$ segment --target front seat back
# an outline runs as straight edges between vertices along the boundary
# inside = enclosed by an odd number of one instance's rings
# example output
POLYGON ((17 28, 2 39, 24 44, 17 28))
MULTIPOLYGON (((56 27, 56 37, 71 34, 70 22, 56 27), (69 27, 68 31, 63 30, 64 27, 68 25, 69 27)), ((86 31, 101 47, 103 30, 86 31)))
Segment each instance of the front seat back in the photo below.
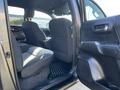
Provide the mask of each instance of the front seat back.
POLYGON ((44 44, 45 39, 46 41, 46 36, 42 30, 41 30, 37 24, 31 21, 25 21, 22 26, 23 28, 23 30, 25 34, 27 43, 34 45, 41 46, 45 45, 44 44))
POLYGON ((52 38, 51 43, 51 48, 54 52, 55 53, 55 57, 59 59, 68 63, 72 61, 73 57, 73 46, 74 48, 73 43, 73 32, 71 26, 72 26, 72 22, 68 20, 63 18, 58 18, 60 19, 55 19, 51 20, 49 25, 51 33, 52 38))

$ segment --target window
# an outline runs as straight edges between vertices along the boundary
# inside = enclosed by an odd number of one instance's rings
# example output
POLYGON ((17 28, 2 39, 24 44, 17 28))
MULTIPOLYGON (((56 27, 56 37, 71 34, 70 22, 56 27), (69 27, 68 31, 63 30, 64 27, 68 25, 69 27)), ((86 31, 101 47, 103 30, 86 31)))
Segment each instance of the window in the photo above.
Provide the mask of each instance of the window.
POLYGON ((52 18, 47 14, 39 11, 35 11, 34 14, 34 18, 33 16, 32 21, 38 24, 40 28, 49 28, 49 23, 52 18))
POLYGON ((86 19, 87 21, 100 19, 103 18, 105 18, 105 16, 103 12, 101 10, 96 4, 89 0, 85 0, 85 7, 86 19))
POLYGON ((72 16, 70 15, 63 15, 59 16, 55 16, 55 18, 65 18, 71 21, 72 21, 72 16))
POLYGON ((72 17, 70 9, 68 3, 65 3, 63 6, 54 10, 53 14, 55 17, 56 18, 65 18, 71 21, 72 21, 72 17))
POLYGON ((10 25, 22 25, 22 24, 24 21, 24 10, 25 9, 16 7, 8 6, 8 11, 9 15, 10 25))
POLYGON ((94 0, 102 9, 105 13, 107 16, 108 17, 119 15, 120 15, 120 9, 119 11, 120 7, 120 0, 94 0), (112 10, 112 14, 111 12, 112 10))

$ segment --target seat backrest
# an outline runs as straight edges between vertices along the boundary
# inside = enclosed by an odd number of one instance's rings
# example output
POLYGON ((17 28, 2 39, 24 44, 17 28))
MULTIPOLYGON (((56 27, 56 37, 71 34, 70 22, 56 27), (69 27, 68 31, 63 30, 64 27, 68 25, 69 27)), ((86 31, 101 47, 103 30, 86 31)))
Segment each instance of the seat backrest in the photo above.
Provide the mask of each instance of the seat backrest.
POLYGON ((43 43, 46 39, 46 36, 42 30, 41 30, 37 24, 31 21, 25 21, 22 26, 23 30, 25 34, 27 43, 34 45, 40 45, 42 41, 43 43))
POLYGON ((11 36, 12 48, 14 53, 13 57, 14 57, 16 67, 18 72, 20 72, 22 70, 23 66, 23 62, 21 50, 19 45, 15 38, 13 33, 11 31, 11 36))
POLYGON ((51 48, 54 52, 55 53, 55 57, 56 57, 61 60, 69 63, 70 62, 72 61, 73 57, 73 46, 74 48, 73 43, 73 39, 72 34, 73 36, 72 32, 73 33, 71 26, 72 26, 72 22, 68 20, 63 18, 58 18, 60 19, 54 19, 50 21, 49 26, 51 33, 52 38, 51 41, 51 48))

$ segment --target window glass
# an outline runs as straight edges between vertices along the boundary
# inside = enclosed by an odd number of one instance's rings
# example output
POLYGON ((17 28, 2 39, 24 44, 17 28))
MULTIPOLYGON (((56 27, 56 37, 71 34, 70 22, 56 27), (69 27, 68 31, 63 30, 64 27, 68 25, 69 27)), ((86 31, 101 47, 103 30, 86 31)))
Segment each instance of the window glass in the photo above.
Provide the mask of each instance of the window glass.
POLYGON ((85 7, 86 19, 87 21, 91 20, 95 20, 103 18, 105 18, 105 16, 103 12, 101 10, 96 4, 89 0, 85 0, 85 7))
POLYGON ((72 19, 71 15, 63 15, 59 16, 54 16, 57 18, 65 18, 71 21, 72 21, 72 19))
POLYGON ((52 18, 47 14, 39 11, 35 11, 34 14, 34 18, 33 16, 32 21, 38 24, 40 28, 49 28, 49 23, 52 18))
POLYGON ((116 16, 116 15, 120 15, 120 0, 94 0, 102 9, 105 13, 107 17, 116 16), (111 12, 112 10, 112 14, 111 12))
POLYGON ((24 21, 24 10, 25 9, 16 7, 8 6, 8 11, 9 15, 10 25, 22 25, 22 24, 24 21))
POLYGON ((70 9, 68 3, 65 3, 62 7, 58 8, 53 11, 53 16, 54 14, 55 18, 65 18, 71 21, 72 21, 72 18, 70 9))

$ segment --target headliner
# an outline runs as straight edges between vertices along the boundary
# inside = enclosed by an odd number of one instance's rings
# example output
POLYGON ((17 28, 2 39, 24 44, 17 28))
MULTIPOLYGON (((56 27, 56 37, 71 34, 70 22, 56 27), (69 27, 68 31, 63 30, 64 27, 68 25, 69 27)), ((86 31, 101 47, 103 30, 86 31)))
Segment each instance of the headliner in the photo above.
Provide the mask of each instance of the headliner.
POLYGON ((56 10, 54 9, 59 8, 63 5, 64 5, 65 1, 68 1, 66 0, 8 0, 8 5, 10 6, 14 6, 24 8, 26 8, 38 10, 46 12, 52 12, 52 10, 56 10))

